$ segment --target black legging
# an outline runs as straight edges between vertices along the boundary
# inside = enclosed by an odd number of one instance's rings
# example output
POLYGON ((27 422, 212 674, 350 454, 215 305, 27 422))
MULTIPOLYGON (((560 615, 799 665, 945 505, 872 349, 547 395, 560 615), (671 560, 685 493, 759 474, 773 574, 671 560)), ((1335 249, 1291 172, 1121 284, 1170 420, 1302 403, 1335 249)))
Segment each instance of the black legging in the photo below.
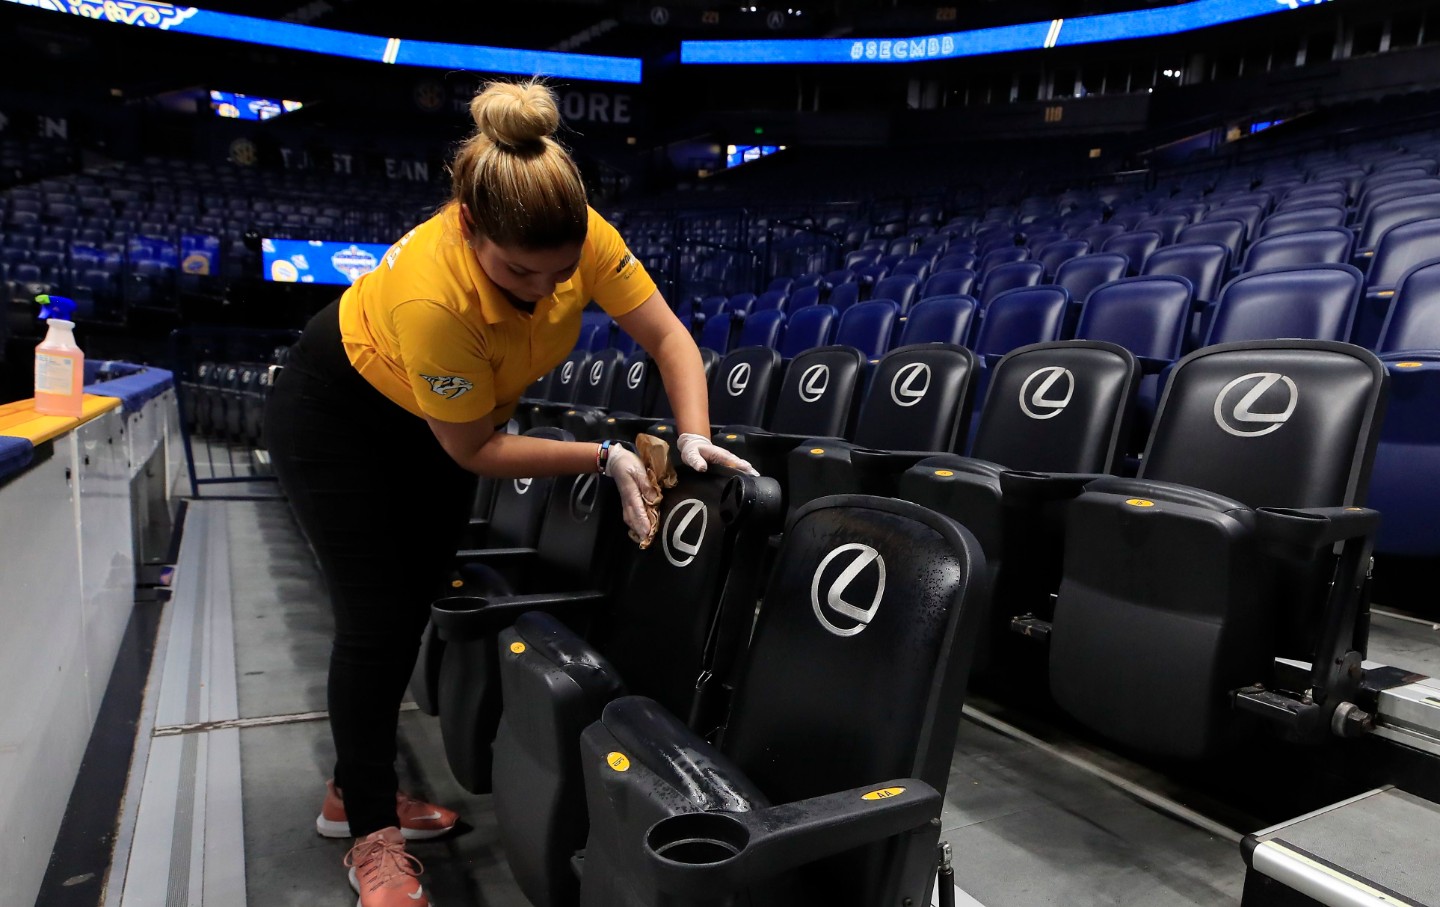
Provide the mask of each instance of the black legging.
POLYGON ((342 791, 352 834, 358 837, 398 823, 395 809, 397 712, 414 665, 429 606, 446 574, 474 499, 476 478, 449 459, 424 421, 384 397, 354 370, 341 345, 337 301, 319 312, 309 324, 275 386, 265 413, 265 434, 273 465, 299 523, 316 554, 329 591, 336 624, 328 677, 328 706, 336 755, 334 779, 342 791))

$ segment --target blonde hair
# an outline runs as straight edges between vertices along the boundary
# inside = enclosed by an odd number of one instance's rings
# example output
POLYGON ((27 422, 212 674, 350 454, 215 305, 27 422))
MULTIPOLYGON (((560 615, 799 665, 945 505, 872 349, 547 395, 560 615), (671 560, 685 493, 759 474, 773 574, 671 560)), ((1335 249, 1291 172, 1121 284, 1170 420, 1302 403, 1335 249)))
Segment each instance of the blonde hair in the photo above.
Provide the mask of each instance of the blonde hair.
POLYGON ((560 114, 553 91, 536 80, 525 83, 490 82, 469 105, 477 130, 459 147, 451 166, 453 200, 469 207, 475 234, 500 245, 531 249, 549 249, 584 241, 588 225, 586 193, 578 169, 566 150, 551 137, 560 128, 560 114))

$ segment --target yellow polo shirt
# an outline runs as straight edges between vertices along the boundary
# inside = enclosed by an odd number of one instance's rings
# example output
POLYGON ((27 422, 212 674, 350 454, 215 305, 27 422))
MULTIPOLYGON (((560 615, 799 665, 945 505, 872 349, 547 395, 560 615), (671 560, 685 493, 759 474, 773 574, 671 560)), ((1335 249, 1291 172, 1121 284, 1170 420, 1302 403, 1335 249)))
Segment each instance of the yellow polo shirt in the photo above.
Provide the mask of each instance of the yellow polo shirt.
POLYGON ((558 285, 552 295, 537 302, 533 315, 515 308, 483 272, 461 233, 458 207, 451 204, 392 245, 376 268, 360 278, 343 294, 338 312, 346 355, 361 375, 388 398, 415 415, 453 423, 469 422, 493 413, 497 424, 509 418, 523 390, 568 357, 579 336, 582 309, 593 298, 612 318, 631 312, 655 292, 656 286, 614 228, 591 208, 579 266, 569 281, 558 285))

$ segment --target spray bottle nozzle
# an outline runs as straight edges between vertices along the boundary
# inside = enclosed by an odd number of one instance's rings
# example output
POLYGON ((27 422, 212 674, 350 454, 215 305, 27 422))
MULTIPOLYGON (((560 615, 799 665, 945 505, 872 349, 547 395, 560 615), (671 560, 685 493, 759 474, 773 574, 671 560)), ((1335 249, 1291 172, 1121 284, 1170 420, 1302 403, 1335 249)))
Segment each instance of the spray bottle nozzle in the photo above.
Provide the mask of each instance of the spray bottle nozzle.
POLYGON ((76 304, 72 299, 55 295, 40 294, 36 298, 36 302, 42 306, 38 317, 43 320, 54 319, 73 321, 76 304))

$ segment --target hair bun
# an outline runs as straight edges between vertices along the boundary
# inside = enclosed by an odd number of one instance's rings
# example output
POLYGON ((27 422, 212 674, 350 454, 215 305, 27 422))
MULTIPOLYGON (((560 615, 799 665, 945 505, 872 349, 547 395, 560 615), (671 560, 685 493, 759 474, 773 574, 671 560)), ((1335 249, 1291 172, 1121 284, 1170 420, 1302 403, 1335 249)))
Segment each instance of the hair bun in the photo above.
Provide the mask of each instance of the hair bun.
POLYGON ((489 85, 471 101, 471 113, 479 132, 501 146, 516 148, 532 145, 555 133, 560 126, 560 115, 553 91, 536 81, 524 84, 497 82, 489 85))

